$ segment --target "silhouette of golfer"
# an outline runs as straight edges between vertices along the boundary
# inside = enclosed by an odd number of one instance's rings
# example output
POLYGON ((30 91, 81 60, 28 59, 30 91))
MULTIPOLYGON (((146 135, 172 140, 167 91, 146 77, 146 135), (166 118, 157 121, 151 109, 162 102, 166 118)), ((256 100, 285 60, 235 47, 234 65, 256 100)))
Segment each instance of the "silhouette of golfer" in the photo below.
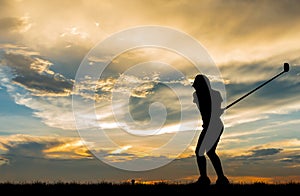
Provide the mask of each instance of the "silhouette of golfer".
POLYGON ((221 161, 219 157, 216 153, 216 149, 222 133, 223 133, 224 126, 222 121, 220 117, 223 113, 224 110, 220 107, 223 100, 219 91, 212 89, 209 80, 205 75, 199 74, 195 78, 192 86, 196 90, 193 94, 193 101, 197 106, 200 112, 202 119, 202 130, 195 150, 197 161, 197 163, 200 175, 196 183, 200 185, 210 185, 211 182, 207 174, 206 161, 205 152, 211 161, 217 175, 216 185, 220 185, 229 184, 229 180, 227 178, 224 174, 222 167, 221 161))

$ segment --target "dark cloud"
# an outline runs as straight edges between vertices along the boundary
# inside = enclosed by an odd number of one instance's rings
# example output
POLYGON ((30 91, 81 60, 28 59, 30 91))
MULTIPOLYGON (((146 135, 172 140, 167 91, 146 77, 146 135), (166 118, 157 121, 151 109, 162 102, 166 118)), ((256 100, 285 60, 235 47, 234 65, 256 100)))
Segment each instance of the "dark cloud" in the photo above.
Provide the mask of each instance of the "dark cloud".
POLYGON ((82 46, 76 45, 69 48, 65 48, 66 43, 60 43, 49 49, 45 49, 43 52, 47 53, 47 58, 53 62, 55 62, 52 67, 53 70, 60 73, 68 78, 70 78, 74 79, 76 75, 77 69, 79 68, 80 64, 84 57, 87 53, 89 48, 82 46))
POLYGON ((29 143, 23 143, 15 145, 5 145, 6 149, 7 147, 7 152, 5 153, 5 157, 12 160, 10 161, 13 161, 14 157, 33 158, 43 158, 44 156, 43 150, 45 149, 46 145, 45 143, 31 142, 27 142, 29 143))
POLYGON ((74 147, 73 144, 79 141, 75 138, 64 138, 42 137, 35 137, 23 135, 15 135, 8 137, 4 137, 0 138, 0 146, 3 150, 3 157, 4 157, 12 161, 16 159, 16 157, 21 157, 31 159, 29 158, 38 159, 51 159, 55 154, 54 159, 68 159, 75 156, 82 158, 90 158, 89 153, 90 154, 86 148, 82 146, 78 146, 74 147))
MULTIPOLYGON (((95 158, 91 159, 81 158, 83 159, 72 159, 68 158, 62 159, 50 159, 45 157, 45 153, 46 148, 57 145, 60 142, 50 141, 31 141, 30 139, 22 142, 10 142, 6 153, 1 155, 1 160, 7 163, 0 165, 1 171, 1 179, 5 179, 5 181, 38 181, 55 182, 59 181, 74 182, 95 182, 108 181, 119 182, 132 179, 140 179, 144 181, 149 180, 167 180, 184 182, 185 179, 191 180, 199 175, 195 156, 184 158, 176 159, 165 165, 159 168, 147 171, 141 171, 137 172, 131 171, 127 171, 115 168, 95 158)), ((290 164, 283 161, 275 161, 278 157, 267 156, 277 154, 282 150, 277 148, 253 150, 252 151, 254 157, 263 157, 260 159, 247 159, 242 160, 238 157, 232 158, 221 155, 224 172, 229 176, 253 176, 268 177, 276 175, 280 176, 293 175, 299 175, 299 168, 291 168, 288 170, 282 170, 283 164, 290 164)), ((208 161, 208 171, 209 175, 214 175, 214 171, 212 165, 208 161)), ((299 160, 299 155, 294 155, 285 156, 290 159, 299 160)), ((153 161, 156 157, 143 157, 153 161)), ((125 153, 125 158, 131 155, 125 153)), ((165 159, 165 157, 158 157, 160 159, 165 159)), ((108 153, 103 151, 103 155, 108 153)), ((126 164, 131 164, 130 161, 126 164)), ((119 156, 117 154, 112 156, 119 156)))
POLYGON ((46 95, 54 96, 57 95, 62 95, 66 94, 67 95, 71 92, 73 84, 72 81, 67 79, 63 76, 58 73, 55 73, 49 69, 52 64, 48 61, 36 56, 30 56, 22 54, 5 53, 2 60, 5 64, 7 66, 11 68, 14 76, 13 81, 18 84, 30 91, 31 91, 33 95, 39 95, 37 96, 46 95))
POLYGON ((276 154, 283 150, 283 149, 270 148, 268 149, 263 149, 255 150, 251 151, 254 153, 250 156, 254 157, 258 157, 272 155, 276 154))
MULTIPOLYGON (((6 54, 5 59, 14 74, 13 82, 29 90, 32 94, 41 95, 61 95, 71 90, 72 83, 68 78, 73 78, 80 62, 90 45, 82 47, 83 43, 76 44, 77 37, 73 40, 65 37, 57 38, 67 25, 73 25, 75 20, 80 26, 80 20, 93 22, 99 19, 100 26, 110 33, 125 27, 141 24, 156 24, 177 27, 196 36, 208 46, 218 48, 225 55, 232 50, 243 50, 254 47, 263 57, 271 54, 272 58, 258 62, 234 64, 221 68, 226 79, 233 81, 233 77, 244 81, 230 83, 227 87, 229 99, 233 100, 244 94, 279 72, 282 69, 270 69, 272 64, 279 65, 292 56, 289 54, 280 54, 282 58, 278 58, 267 48, 279 41, 286 41, 287 50, 296 46, 295 33, 298 37, 300 15, 299 8, 300 4, 298 0, 279 1, 267 0, 244 1, 234 0, 198 1, 139 1, 130 1, 130 3, 124 1, 102 2, 101 6, 97 6, 92 2, 86 3, 70 1, 51 1, 47 3, 35 1, 16 1, 0 0, 0 36, 0 42, 19 42, 23 37, 25 45, 37 45, 45 41, 46 48, 37 48, 42 54, 47 54, 47 58, 54 62, 52 74, 46 60, 42 62, 37 59, 46 59, 38 55, 34 56, 22 54, 6 54), (28 11, 34 25, 34 31, 28 31, 26 35, 20 33, 29 23, 19 17, 28 11), (44 39, 48 37, 49 30, 53 30, 49 39, 44 39), (63 17, 63 25, 57 27, 63 17), (256 45, 265 47, 256 49, 256 45), (84 13, 84 17, 78 14, 73 13, 84 13), (118 15, 111 15, 117 11, 118 15), (16 9, 16 5, 21 5, 16 9)), ((96 160, 50 160, 44 157, 43 150, 46 144, 35 142, 27 143, 8 147, 8 154, 2 160, 9 158, 12 162, 1 171, 1 179, 10 180, 22 180, 26 179, 83 180, 113 179, 117 180, 135 177, 142 177, 150 179, 175 179, 179 176, 197 175, 195 159, 176 160, 164 167, 153 171, 139 173, 122 171, 110 167, 96 160)), ((272 82, 272 84, 249 97, 248 101, 238 106, 240 112, 257 107, 268 107, 269 111, 273 110, 275 106, 294 105, 299 102, 299 72, 289 72, 289 76, 272 82)), ((253 150, 250 156, 237 156, 232 159, 224 159, 225 170, 231 175, 278 175, 284 174, 299 175, 299 168, 282 171, 282 165, 277 164, 272 155, 282 154, 279 148, 253 150), (242 167, 234 165, 242 162, 242 167)), ((141 107, 151 103, 135 97, 131 102, 137 106, 131 108, 135 119, 145 120, 148 116, 141 107)), ((293 162, 299 160, 299 156, 288 156, 280 162, 293 162)), ((299 51, 295 52, 290 60, 295 63, 299 63, 299 51)), ((177 110, 169 109, 174 112, 174 118, 178 116, 177 110)), ((62 113, 54 111, 52 117, 62 113)), ((249 54, 249 59, 257 58, 249 54)), ((99 31, 91 36, 97 37, 99 31)), ((167 105, 173 103, 169 98, 167 105)), ((44 110, 49 111, 50 106, 44 110)))
MULTIPOLYGON (((246 110, 251 111, 249 110, 261 108, 262 113, 272 112, 268 109, 279 107, 277 108, 291 105, 297 105, 299 98, 299 93, 300 88, 299 84, 291 84, 287 81, 273 81, 272 84, 265 86, 246 97, 238 103, 236 104, 235 108, 238 108, 242 110, 246 110)), ((228 104, 234 101, 243 96, 263 83, 265 81, 261 81, 250 85, 248 84, 229 85, 227 89, 228 97, 227 95, 228 104)))
POLYGON ((247 161, 263 161, 269 159, 267 156, 269 156, 277 154, 281 152, 282 150, 283 149, 269 148, 268 149, 264 149, 252 150, 250 154, 251 155, 245 155, 233 157, 232 160, 247 161))
MULTIPOLYGON (((1 179, 5 179, 5 181, 17 182, 24 181, 30 182, 35 181, 55 182, 59 181, 70 182, 101 182, 103 181, 116 183, 132 179, 140 179, 144 181, 149 180, 167 180, 176 181, 176 179, 180 179, 182 175, 189 176, 197 173, 194 166, 191 171, 177 169, 181 167, 176 161, 171 164, 155 170, 142 172, 137 172, 121 170, 108 165, 97 159, 88 159, 72 160, 68 159, 62 160, 54 160, 19 157, 15 157, 14 161, 9 164, 2 165, 1 168, 1 179), (178 172, 173 172, 176 167, 178 172)), ((190 160, 191 165, 193 165, 195 161, 190 160)))
POLYGON ((223 157, 221 156, 224 167, 225 172, 232 176, 244 176, 242 175, 251 176, 269 177, 280 176, 288 176, 288 175, 292 176, 299 175, 299 168, 297 164, 299 160, 299 156, 297 150, 292 152, 286 152, 282 149, 276 148, 266 148, 264 149, 250 150, 250 155, 239 156, 229 157, 223 157))
MULTIPOLYGON (((265 60, 251 63, 233 62, 229 65, 222 66, 221 69, 225 80, 231 80, 231 82, 226 85, 227 100, 228 104, 236 100, 272 78, 283 71, 283 62, 278 64, 277 68, 274 69, 274 65, 272 61, 265 60)), ((296 64, 299 60, 296 58, 292 58, 290 65, 290 71, 284 74, 267 84, 250 95, 240 102, 237 107, 241 109, 248 109, 250 110, 254 108, 265 107, 263 108, 278 106, 290 105, 299 101, 299 90, 300 92, 299 78, 300 66, 296 64)))
POLYGON ((19 182, 20 181, 37 181, 56 182, 61 180, 66 181, 86 181, 84 180, 93 181, 104 180, 106 176, 109 176, 109 173, 112 172, 110 167, 102 163, 95 160, 88 160, 80 159, 82 160, 62 159, 47 159, 44 155, 43 151, 45 148, 45 143, 34 143, 30 142, 10 147, 8 152, 2 156, 9 160, 9 164, 5 164, 0 167, 3 169, 4 173, 2 173, 1 179, 5 179, 5 181, 19 182), (100 178, 103 174, 104 178, 100 178), (86 175, 81 172, 86 172, 86 175))
POLYGON ((8 164, 9 162, 10 161, 6 158, 0 156, 0 166, 4 164, 8 164))
POLYGON ((300 163, 300 155, 294 155, 292 156, 288 156, 285 158, 284 158, 281 160, 279 161, 286 163, 300 163))
MULTIPOLYGON (((144 171, 138 172, 121 170, 108 165, 98 159, 89 157, 89 158, 84 157, 80 159, 73 159, 69 157, 63 158, 47 158, 45 152, 50 147, 56 146, 63 143, 57 140, 45 140, 30 138, 24 139, 21 135, 18 139, 21 141, 9 141, 4 147, 8 150, 3 154, 1 156, 0 161, 5 161, 5 164, 0 164, 1 171, 1 179, 5 179, 5 181, 45 181, 49 182, 62 180, 65 181, 88 182, 111 181, 117 182, 127 180, 132 178, 146 180, 175 180, 180 178, 183 176, 189 176, 196 173, 196 166, 193 158, 182 160, 175 160, 169 164, 160 168, 148 171, 144 171), (184 161, 186 168, 173 173, 176 168, 181 167, 184 161)), ((152 157, 151 156, 142 158, 141 163, 145 163, 144 159, 153 160, 165 160, 167 157, 152 157)), ((123 154, 112 154, 112 156, 123 156, 123 154)), ((125 158, 132 155, 124 153, 124 158, 125 158)), ((132 164, 129 159, 129 161, 123 164, 132 164)), ((103 155, 108 153, 103 151, 103 155)))

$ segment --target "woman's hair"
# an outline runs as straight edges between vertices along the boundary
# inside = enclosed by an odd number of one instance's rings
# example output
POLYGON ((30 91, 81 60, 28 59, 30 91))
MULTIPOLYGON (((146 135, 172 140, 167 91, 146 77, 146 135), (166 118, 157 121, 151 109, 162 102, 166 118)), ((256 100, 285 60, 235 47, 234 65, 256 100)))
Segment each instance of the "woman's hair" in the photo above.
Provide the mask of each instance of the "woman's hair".
POLYGON ((209 90, 211 88, 209 79, 204 75, 202 74, 198 74, 195 78, 193 83, 192 86, 193 86, 195 90, 209 90))

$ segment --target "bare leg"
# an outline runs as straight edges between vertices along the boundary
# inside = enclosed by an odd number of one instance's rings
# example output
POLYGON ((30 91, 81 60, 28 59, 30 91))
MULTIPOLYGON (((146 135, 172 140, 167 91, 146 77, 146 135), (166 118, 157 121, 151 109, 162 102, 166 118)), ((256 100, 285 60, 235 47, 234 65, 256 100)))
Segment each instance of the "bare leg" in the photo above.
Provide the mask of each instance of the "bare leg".
POLYGON ((206 160, 205 156, 197 156, 197 161, 199 172, 201 176, 207 176, 206 164, 206 160))
POLYGON ((218 177, 217 182, 216 180, 216 184, 223 185, 229 184, 229 180, 227 178, 224 174, 222 167, 221 161, 219 157, 216 153, 215 150, 212 150, 207 153, 207 154, 209 157, 212 163, 218 177))
POLYGON ((209 151, 207 154, 211 161, 218 177, 223 177, 224 175, 222 167, 221 161, 219 157, 216 153, 215 151, 209 151))
POLYGON ((197 154, 197 163, 200 175, 200 177, 198 179, 197 184, 206 186, 211 184, 209 183, 211 183, 209 177, 207 176, 206 161, 206 157, 204 156, 198 156, 197 154))
POLYGON ((199 180, 198 178, 197 184, 207 186, 205 185, 209 185, 211 183, 209 177, 207 175, 207 167, 206 158, 204 154, 199 155, 199 153, 200 147, 203 141, 206 131, 206 129, 204 129, 201 133, 199 138, 198 141, 195 152, 196 153, 197 163, 200 175, 199 180))

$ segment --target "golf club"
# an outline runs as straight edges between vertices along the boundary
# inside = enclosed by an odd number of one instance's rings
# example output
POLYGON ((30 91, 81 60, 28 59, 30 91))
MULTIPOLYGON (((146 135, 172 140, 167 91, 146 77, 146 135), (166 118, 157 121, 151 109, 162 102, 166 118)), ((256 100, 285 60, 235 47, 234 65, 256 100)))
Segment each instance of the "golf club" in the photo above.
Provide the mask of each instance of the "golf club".
POLYGON ((243 99, 257 90, 273 80, 278 77, 284 73, 288 72, 290 68, 289 69, 289 65, 288 63, 284 63, 283 71, 276 75, 274 77, 267 81, 262 84, 246 94, 230 104, 223 109, 225 110, 231 107, 235 104, 242 100, 243 99))

